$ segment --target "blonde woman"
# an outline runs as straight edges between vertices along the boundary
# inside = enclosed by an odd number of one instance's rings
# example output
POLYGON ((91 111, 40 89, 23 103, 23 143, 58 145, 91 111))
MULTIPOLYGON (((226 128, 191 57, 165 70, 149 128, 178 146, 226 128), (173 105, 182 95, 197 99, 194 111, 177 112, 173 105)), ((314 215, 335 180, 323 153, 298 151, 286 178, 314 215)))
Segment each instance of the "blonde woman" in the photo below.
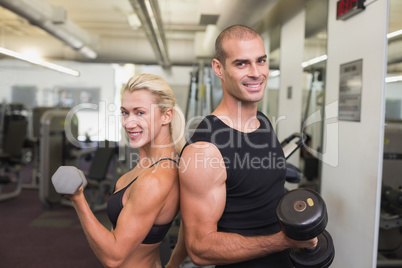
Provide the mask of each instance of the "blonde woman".
POLYGON ((115 191, 109 201, 107 210, 109 218, 114 226, 112 231, 107 230, 96 218, 90 209, 85 199, 82 187, 78 190, 76 194, 69 196, 81 222, 83 229, 91 247, 98 258, 105 267, 162 267, 158 248, 179 210, 179 184, 178 177, 177 156, 184 144, 184 116, 176 106, 174 95, 167 82, 158 76, 149 74, 141 74, 130 79, 123 92, 121 108, 122 118, 122 125, 126 132, 130 146, 139 149, 139 162, 132 170, 122 176, 116 183, 115 191))

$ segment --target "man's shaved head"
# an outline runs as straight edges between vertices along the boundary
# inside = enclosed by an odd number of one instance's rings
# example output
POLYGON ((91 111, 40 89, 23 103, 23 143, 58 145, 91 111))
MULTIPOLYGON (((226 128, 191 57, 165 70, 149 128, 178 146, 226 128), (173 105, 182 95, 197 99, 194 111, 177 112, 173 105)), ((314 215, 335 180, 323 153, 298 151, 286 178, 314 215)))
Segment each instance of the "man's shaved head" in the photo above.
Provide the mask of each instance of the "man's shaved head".
POLYGON ((225 65, 225 61, 227 56, 222 44, 223 44, 223 41, 227 39, 246 40, 255 39, 253 38, 260 37, 258 33, 252 29, 246 26, 242 25, 232 25, 220 33, 216 40, 215 45, 215 50, 216 52, 215 57, 224 67, 225 65))

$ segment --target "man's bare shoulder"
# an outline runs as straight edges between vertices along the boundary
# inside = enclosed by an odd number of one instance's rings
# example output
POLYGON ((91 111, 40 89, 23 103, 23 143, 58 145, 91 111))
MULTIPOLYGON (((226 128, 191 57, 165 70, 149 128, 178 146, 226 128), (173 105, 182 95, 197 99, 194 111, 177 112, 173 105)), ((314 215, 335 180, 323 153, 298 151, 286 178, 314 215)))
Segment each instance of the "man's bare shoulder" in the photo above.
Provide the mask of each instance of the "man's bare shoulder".
POLYGON ((210 179, 214 181, 218 180, 220 181, 226 177, 226 169, 224 161, 222 156, 218 148, 214 144, 207 142, 197 142, 187 146, 183 151, 182 155, 180 159, 179 168, 179 176, 181 181, 190 179, 194 181, 200 178, 204 180, 210 179))

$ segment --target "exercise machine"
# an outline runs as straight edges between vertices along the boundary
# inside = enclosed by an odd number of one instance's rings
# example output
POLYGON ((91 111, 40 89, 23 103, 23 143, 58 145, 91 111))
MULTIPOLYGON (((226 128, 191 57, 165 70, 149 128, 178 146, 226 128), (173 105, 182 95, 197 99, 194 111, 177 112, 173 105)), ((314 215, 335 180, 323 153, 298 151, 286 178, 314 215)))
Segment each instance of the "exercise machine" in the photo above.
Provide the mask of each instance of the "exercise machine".
POLYGON ((19 195, 21 191, 23 183, 23 179, 21 171, 24 166, 30 161, 29 152, 26 150, 27 146, 27 141, 28 121, 25 113, 26 111, 22 104, 11 104, 3 103, 0 108, 0 127, 1 133, 0 164, 0 201, 8 200, 8 199, 13 198, 19 195))
MULTIPOLYGON (((293 133, 293 134, 289 136, 281 142, 281 146, 286 160, 290 158, 298 149, 305 145, 306 139, 307 141, 307 136, 301 133, 293 133)), ((300 183, 303 176, 303 175, 299 168, 298 168, 290 163, 286 163, 286 182, 298 184, 300 183)))
POLYGON ((69 153, 67 148, 71 147, 69 138, 77 140, 78 134, 78 118, 74 115, 71 120, 67 121, 68 110, 58 109, 49 109, 42 114, 40 121, 39 156, 39 171, 40 175, 39 184, 39 196, 42 203, 46 207, 63 202, 62 201, 62 196, 56 192, 51 183, 51 177, 60 166, 69 164, 67 156, 69 153), (72 135, 68 138, 66 131, 67 129, 72 135))
POLYGON ((74 115, 71 116, 69 109, 48 109, 42 115, 40 121, 39 147, 40 151, 39 164, 39 193, 40 199, 45 208, 57 204, 71 206, 70 200, 63 195, 56 192, 51 180, 52 176, 60 166, 74 166, 83 170, 88 182, 85 193, 92 211, 99 211, 105 209, 107 204, 107 199, 111 194, 114 186, 117 179, 116 168, 111 172, 109 170, 111 166, 115 162, 118 150, 117 144, 109 141, 98 141, 96 146, 90 146, 87 148, 77 140, 78 134, 78 118, 74 115), (85 169, 85 165, 90 167, 85 169), (107 175, 111 173, 112 176, 107 175))
POLYGON ((384 148, 383 163, 382 186, 381 202, 380 221, 378 244, 378 254, 377 267, 402 267, 402 181, 401 177, 402 167, 401 163, 402 159, 402 129, 400 124, 392 123, 388 123, 384 135, 384 148))

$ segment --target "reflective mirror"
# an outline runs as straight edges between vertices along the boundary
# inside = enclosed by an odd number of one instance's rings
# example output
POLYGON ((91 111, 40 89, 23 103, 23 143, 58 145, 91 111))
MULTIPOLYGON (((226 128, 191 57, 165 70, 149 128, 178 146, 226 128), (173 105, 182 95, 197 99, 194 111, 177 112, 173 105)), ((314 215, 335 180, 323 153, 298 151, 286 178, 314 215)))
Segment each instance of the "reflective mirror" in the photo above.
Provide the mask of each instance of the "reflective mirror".
MULTIPOLYGON (((320 113, 322 119, 324 115, 325 93, 326 52, 327 44, 327 39, 328 1, 312 0, 306 1, 305 40, 304 45, 303 80, 303 84, 301 120, 301 128, 307 137, 306 144, 312 150, 318 152, 322 152, 323 142, 323 122, 321 121, 306 126, 305 123, 309 117, 320 113)), ((320 187, 320 168, 321 162, 304 148, 300 152, 300 168, 304 175, 299 187, 307 187, 319 191, 320 187)))
POLYGON ((382 189, 379 233, 378 244, 378 256, 377 267, 402 267, 402 180, 402 75, 402 1, 398 0, 390 0, 389 3, 388 51, 387 76, 385 86, 385 95, 386 99, 385 108, 385 119, 386 125, 384 133, 384 152, 382 182, 382 189))

